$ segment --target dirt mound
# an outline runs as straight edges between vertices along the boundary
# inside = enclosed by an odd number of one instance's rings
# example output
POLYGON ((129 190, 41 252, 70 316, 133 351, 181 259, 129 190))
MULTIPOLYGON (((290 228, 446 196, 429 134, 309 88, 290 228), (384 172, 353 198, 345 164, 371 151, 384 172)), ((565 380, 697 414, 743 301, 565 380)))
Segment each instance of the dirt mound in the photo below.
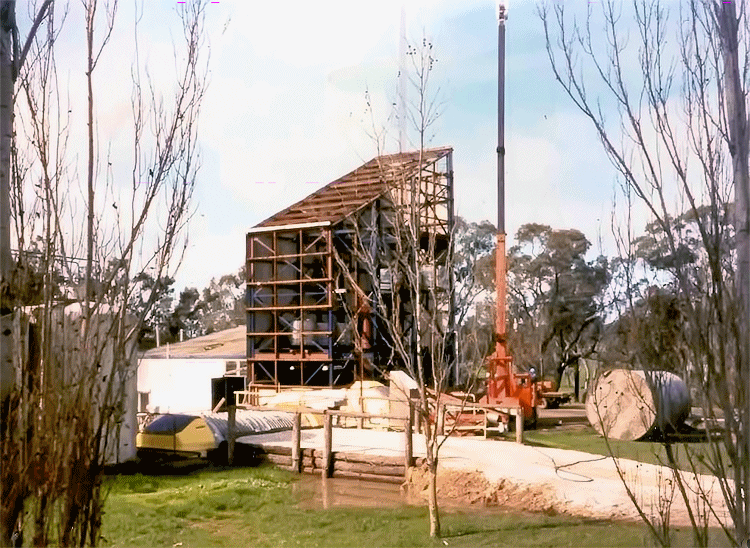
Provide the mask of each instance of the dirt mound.
MULTIPOLYGON (((442 501, 451 504, 486 506, 494 506, 533 512, 541 512, 552 515, 564 512, 561 502, 556 499, 553 489, 546 488, 542 485, 518 485, 504 479, 492 484, 482 472, 447 469, 441 469, 438 474, 437 485, 438 498, 442 501)), ((426 467, 411 468, 405 484, 410 497, 416 497, 427 500, 428 496, 429 475, 426 467)))

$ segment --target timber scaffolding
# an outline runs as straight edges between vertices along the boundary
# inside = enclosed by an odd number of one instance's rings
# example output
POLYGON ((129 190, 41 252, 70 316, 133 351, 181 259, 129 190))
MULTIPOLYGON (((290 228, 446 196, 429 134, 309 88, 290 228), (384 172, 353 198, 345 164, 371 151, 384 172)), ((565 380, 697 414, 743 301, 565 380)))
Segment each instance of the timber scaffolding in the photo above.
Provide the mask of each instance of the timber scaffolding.
MULTIPOLYGON (((429 254, 430 272, 422 272, 423 278, 439 288, 438 297, 424 306, 440 309, 447 330, 453 330, 453 276, 448 264, 449 244, 453 226, 453 173, 451 148, 437 148, 414 152, 380 156, 260 223, 247 233, 246 250, 247 375, 250 386, 343 386, 359 378, 377 378, 379 373, 396 366, 387 333, 373 312, 382 304, 390 308, 401 277, 394 266, 406 225, 418 223, 421 254, 429 254), (362 262, 363 249, 372 260, 367 264, 362 262), (415 209, 410 197, 419 195, 415 209)), ((413 312, 403 298, 399 317, 409 338, 419 340, 412 327, 413 312)))

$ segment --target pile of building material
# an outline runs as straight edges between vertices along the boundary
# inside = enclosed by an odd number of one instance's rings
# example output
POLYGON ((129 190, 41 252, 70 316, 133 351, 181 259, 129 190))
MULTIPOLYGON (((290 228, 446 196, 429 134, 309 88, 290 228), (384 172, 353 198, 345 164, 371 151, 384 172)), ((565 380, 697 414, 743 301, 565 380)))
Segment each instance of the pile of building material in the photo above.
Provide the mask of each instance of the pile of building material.
MULTIPOLYGON (((332 408, 338 408, 347 403, 347 391, 343 389, 297 389, 259 396, 260 404, 265 407, 294 411, 301 408, 305 408, 320 411, 332 408)), ((323 427, 322 414, 303 413, 301 418, 303 427, 323 427)))
POLYGON ((391 414, 390 405, 389 388, 377 381, 356 381, 351 387, 346 390, 346 404, 340 409, 347 411, 370 414, 376 417, 365 419, 359 419, 352 417, 342 417, 338 425, 350 427, 356 426, 380 428, 390 428, 389 418, 377 417, 391 414))
POLYGON ((409 394, 416 391, 416 383, 405 372, 391 372, 390 386, 371 380, 357 381, 347 388, 334 389, 302 388, 287 389, 281 392, 271 390, 259 391, 257 398, 260 407, 293 412, 302 411, 302 427, 323 427, 323 410, 334 409, 347 412, 371 415, 371 417, 353 417, 341 416, 337 417, 337 426, 388 429, 392 428, 403 429, 403 420, 393 420, 389 417, 406 417, 409 412, 409 394))

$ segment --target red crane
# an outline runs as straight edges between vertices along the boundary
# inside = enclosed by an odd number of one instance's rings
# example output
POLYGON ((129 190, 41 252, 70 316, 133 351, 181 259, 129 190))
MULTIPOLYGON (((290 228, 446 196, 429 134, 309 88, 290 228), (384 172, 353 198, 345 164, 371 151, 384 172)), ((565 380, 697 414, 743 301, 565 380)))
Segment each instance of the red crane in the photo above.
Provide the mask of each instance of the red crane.
POLYGON ((495 353, 487 359, 488 385, 484 403, 500 408, 523 409, 524 419, 533 421, 536 416, 536 397, 534 381, 529 373, 514 373, 512 357, 508 355, 506 324, 506 251, 505 213, 505 176, 504 105, 505 63, 505 23, 507 19, 507 4, 501 0, 498 5, 498 134, 497 161, 498 215, 496 255, 496 296, 495 353))

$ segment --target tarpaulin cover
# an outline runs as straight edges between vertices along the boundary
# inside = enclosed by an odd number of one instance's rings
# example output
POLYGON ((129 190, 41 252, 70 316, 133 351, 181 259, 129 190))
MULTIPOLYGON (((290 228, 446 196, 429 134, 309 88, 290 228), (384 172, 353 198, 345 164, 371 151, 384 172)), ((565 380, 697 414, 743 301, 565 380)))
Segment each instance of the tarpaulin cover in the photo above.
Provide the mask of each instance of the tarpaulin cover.
MULTIPOLYGON (((240 410, 236 410, 236 437, 257 434, 291 430, 293 426, 293 413, 274 411, 240 410)), ((211 429, 218 444, 226 440, 228 431, 228 415, 225 411, 221 413, 206 413, 201 416, 211 429)))

